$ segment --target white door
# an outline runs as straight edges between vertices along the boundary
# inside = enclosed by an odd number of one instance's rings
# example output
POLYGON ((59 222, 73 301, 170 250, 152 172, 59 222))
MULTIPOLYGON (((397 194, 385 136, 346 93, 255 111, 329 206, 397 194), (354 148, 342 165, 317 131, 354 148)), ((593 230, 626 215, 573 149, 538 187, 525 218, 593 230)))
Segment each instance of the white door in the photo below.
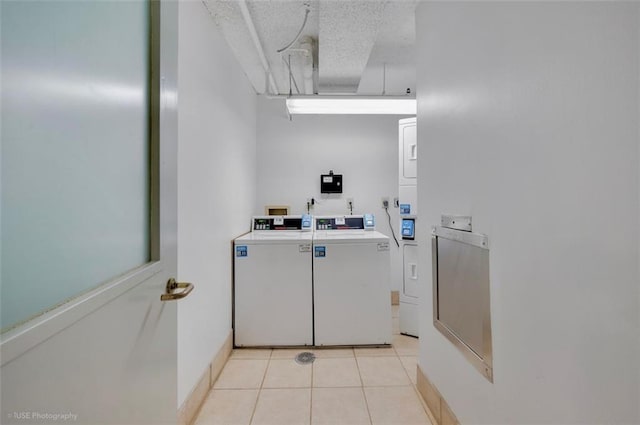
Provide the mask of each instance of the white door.
POLYGON ((416 183, 417 171, 417 135, 416 120, 415 119, 410 119, 400 120, 399 131, 399 139, 400 161, 399 165, 400 169, 400 174, 399 185, 410 185, 416 183))
POLYGON ((124 2, 74 2, 52 1, 0 1, 2 57, 2 96, 1 265, 2 334, 0 380, 2 384, 0 424, 60 423, 99 424, 160 424, 176 422, 177 400, 177 301, 160 301, 168 280, 176 274, 176 165, 177 131, 176 90, 177 62, 177 3, 139 0, 124 2))
POLYGON ((403 280, 403 295, 407 297, 418 298, 418 273, 417 269, 418 259, 418 246, 411 244, 405 244, 403 248, 403 263, 404 267, 403 280))

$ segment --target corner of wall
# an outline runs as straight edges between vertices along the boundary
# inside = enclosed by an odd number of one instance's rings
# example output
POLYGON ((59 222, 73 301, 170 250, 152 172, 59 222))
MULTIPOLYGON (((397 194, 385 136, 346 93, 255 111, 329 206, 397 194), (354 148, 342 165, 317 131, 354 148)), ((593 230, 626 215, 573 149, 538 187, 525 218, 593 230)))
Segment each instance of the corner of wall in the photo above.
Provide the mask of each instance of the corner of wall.
POLYGON ((203 1, 185 1, 180 3, 179 53, 179 130, 180 150, 178 169, 178 186, 180 211, 178 236, 179 278, 195 282, 197 294, 178 307, 178 405, 184 406, 187 398, 198 399, 206 380, 202 378, 203 369, 209 367, 212 355, 223 349, 232 324, 232 251, 229 247, 232 239, 247 230, 255 202, 256 172, 256 131, 257 101, 255 92, 203 1))
POLYGON ((417 384, 416 384, 418 391, 426 403, 432 415, 436 422, 434 425, 460 425, 459 421, 444 398, 443 398, 438 390, 427 377, 418 364, 417 369, 417 384))
POLYGON ((188 396, 178 411, 178 425, 189 425, 194 422, 209 392, 213 387, 224 366, 229 358, 233 348, 233 332, 230 332, 220 350, 216 353, 211 362, 203 372, 201 377, 188 396))

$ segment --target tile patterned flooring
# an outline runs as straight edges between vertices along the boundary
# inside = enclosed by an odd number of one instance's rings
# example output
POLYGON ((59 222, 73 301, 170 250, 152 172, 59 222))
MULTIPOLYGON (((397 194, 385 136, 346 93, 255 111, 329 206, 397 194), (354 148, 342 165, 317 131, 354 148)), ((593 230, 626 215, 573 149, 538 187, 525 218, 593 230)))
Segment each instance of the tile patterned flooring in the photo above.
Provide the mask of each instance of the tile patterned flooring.
POLYGON ((198 414, 195 425, 404 425, 431 425, 423 402, 415 387, 418 340, 399 334, 397 305, 393 308, 394 339, 392 348, 316 349, 235 349, 198 414), (302 351, 313 351, 317 357, 313 365, 299 365, 294 360, 295 355, 302 351))

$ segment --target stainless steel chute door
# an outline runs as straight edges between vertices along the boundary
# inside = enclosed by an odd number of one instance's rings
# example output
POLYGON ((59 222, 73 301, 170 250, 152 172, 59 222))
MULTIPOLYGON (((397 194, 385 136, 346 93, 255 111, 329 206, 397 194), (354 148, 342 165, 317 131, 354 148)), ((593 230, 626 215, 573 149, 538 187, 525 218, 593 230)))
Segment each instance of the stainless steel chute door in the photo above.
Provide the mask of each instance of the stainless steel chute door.
POLYGON ((493 382, 492 367, 492 344, 491 337, 488 239, 486 235, 437 226, 432 231, 434 326, 453 343, 465 356, 489 381, 493 382))

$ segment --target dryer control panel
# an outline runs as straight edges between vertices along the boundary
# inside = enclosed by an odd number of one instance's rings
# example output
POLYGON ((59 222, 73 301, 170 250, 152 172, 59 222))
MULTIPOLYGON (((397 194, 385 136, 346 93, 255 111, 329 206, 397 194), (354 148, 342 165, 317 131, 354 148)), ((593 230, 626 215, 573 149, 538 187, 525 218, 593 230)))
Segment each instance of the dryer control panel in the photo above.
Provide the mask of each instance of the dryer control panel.
POLYGON ((301 216, 257 216, 252 218, 252 231, 281 231, 285 230, 294 231, 312 231, 312 224, 313 220, 311 215, 306 214, 301 216))

